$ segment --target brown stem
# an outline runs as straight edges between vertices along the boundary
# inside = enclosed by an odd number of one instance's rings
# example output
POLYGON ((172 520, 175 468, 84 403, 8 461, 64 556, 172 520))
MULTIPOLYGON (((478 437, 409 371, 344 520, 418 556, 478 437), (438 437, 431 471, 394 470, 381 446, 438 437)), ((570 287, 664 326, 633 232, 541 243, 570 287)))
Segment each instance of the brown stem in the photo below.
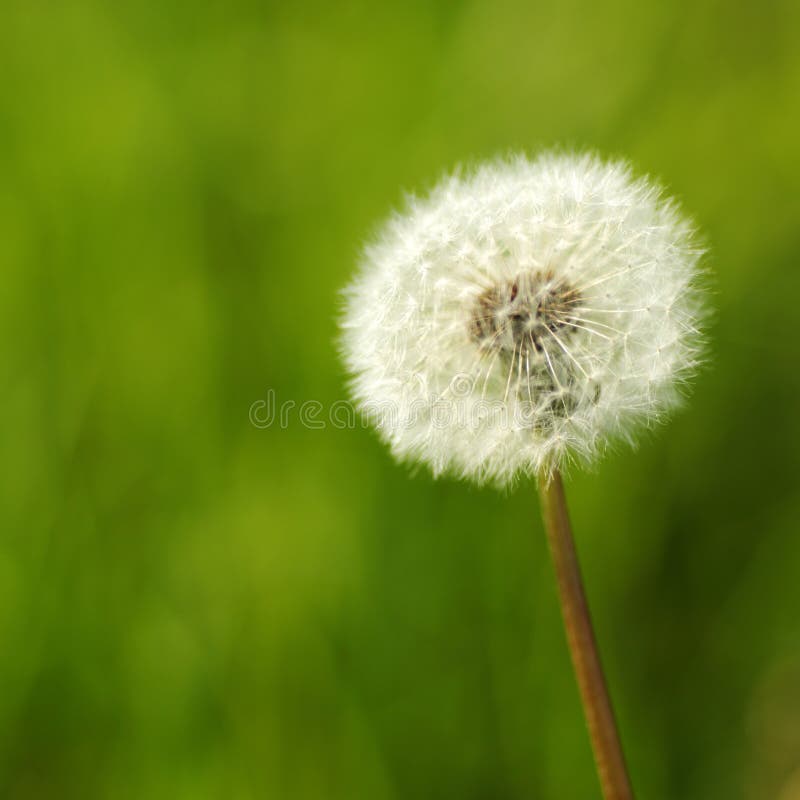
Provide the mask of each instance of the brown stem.
POLYGON ((603 794, 605 800, 633 800, 633 794, 625 763, 620 740, 592 626, 570 524, 561 477, 557 470, 549 480, 541 476, 538 483, 544 521, 556 574, 566 634, 582 700, 603 794))

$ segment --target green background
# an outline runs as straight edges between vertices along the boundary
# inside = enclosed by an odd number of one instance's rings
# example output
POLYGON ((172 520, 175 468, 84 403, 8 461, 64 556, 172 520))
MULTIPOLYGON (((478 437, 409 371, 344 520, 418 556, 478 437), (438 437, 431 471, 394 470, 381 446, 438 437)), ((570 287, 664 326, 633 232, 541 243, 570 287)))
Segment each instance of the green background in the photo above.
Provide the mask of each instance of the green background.
POLYGON ((631 158, 637 169, 659 176, 693 213, 710 246, 716 311, 710 360, 685 411, 632 452, 622 448, 590 474, 574 472, 567 487, 594 614, 635 785, 648 800, 800 799, 800 336, 800 147, 800 13, 797 2, 502 2, 308 3, 4 0, 0 29, 0 798, 172 798, 556 800, 599 797, 533 488, 525 484, 506 496, 398 467, 368 430, 308 430, 292 411, 287 425, 258 429, 248 419, 253 402, 318 400, 326 410, 346 395, 335 343, 339 290, 353 272, 361 244, 408 190, 424 190, 453 165, 513 150, 564 144, 631 158))

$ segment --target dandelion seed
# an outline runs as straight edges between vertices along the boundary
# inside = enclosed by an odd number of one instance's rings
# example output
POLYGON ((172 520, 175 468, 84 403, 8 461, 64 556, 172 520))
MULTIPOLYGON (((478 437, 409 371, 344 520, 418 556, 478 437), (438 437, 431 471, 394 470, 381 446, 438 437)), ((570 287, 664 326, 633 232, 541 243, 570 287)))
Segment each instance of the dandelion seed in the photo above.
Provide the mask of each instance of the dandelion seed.
POLYGON ((659 422, 681 399, 681 387, 694 372, 702 353, 703 296, 697 287, 699 250, 689 222, 649 179, 635 178, 623 162, 606 162, 589 155, 544 154, 532 162, 522 157, 488 164, 467 175, 448 177, 425 199, 411 198, 405 213, 393 217, 366 250, 360 273, 347 290, 342 342, 356 400, 362 407, 394 410, 372 418, 397 458, 426 462, 436 474, 447 471, 479 481, 508 484, 521 475, 550 475, 572 458, 591 463, 616 439, 632 440, 637 429, 659 422), (451 400, 462 404, 461 425, 434 424, 434 403, 445 396, 457 376, 473 389, 451 400), (487 403, 502 404, 503 416, 476 413, 487 403))

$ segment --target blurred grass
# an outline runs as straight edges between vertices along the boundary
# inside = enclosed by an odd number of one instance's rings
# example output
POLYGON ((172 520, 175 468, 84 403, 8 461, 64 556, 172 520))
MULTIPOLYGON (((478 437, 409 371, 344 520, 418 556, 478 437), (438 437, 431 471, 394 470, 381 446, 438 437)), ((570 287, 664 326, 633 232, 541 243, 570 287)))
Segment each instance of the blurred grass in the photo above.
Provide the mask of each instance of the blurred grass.
POLYGON ((527 486, 506 497, 398 468, 369 432, 251 426, 247 409, 273 388, 278 401, 341 400, 344 380, 333 345, 338 297, 364 239, 407 190, 423 189, 453 165, 502 152, 564 143, 624 156, 665 180, 698 221, 711 246, 718 309, 712 362, 686 411, 634 453, 621 452, 569 486, 586 576, 636 785, 646 798, 800 798, 800 523, 797 323, 800 196, 800 15, 795 2, 533 3, 280 4, 6 0, 0 42, 0 796, 12 798, 539 798, 598 797, 533 492, 527 486))

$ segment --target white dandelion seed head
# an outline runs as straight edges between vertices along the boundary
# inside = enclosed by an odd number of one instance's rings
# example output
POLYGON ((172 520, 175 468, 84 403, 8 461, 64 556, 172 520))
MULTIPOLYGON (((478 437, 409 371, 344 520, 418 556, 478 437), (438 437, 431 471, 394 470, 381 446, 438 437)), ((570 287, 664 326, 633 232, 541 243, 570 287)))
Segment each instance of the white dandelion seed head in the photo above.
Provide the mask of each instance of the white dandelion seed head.
POLYGON ((698 287, 698 261, 702 252, 693 239, 692 225, 649 179, 633 177, 627 165, 587 155, 547 153, 532 161, 522 157, 486 164, 465 177, 457 174, 442 181, 426 199, 411 198, 404 213, 391 218, 365 252, 360 273, 346 291, 342 347, 357 405, 368 415, 397 458, 427 463, 436 475, 446 472, 503 485, 522 474, 548 474, 573 459, 590 463, 611 443, 661 419, 681 400, 680 387, 696 368, 702 349, 703 293, 698 287))

